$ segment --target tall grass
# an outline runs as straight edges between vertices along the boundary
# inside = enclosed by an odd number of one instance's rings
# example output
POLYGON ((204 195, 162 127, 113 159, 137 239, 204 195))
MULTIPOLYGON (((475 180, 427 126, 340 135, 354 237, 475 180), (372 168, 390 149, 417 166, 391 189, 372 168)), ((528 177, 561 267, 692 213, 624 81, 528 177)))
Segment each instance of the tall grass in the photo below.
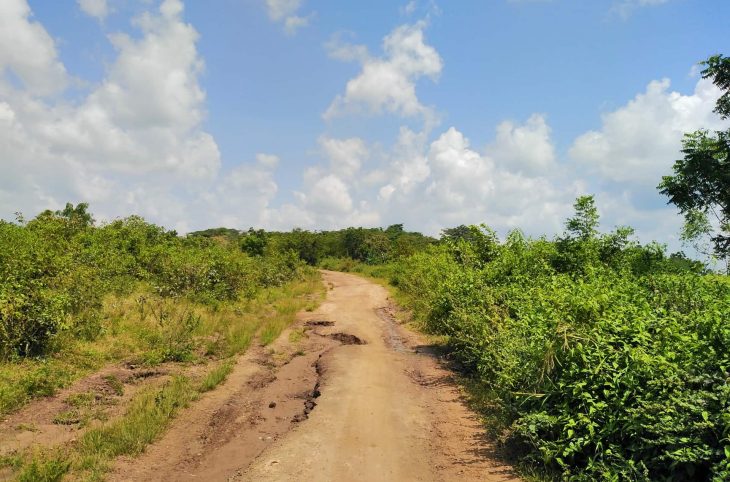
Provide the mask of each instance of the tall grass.
POLYGON ((203 380, 199 389, 200 392, 206 392, 212 390, 225 380, 232 371, 234 367, 234 362, 231 360, 227 360, 210 371, 203 380))

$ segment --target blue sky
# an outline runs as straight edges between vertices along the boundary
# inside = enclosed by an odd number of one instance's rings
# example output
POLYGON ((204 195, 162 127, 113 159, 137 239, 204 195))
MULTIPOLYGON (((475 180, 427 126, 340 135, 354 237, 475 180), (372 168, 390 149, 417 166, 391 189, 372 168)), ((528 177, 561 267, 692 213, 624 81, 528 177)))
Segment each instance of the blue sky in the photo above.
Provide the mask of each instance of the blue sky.
POLYGON ((518 226, 531 235, 558 233, 576 195, 595 192, 606 230, 617 224, 631 224, 643 240, 656 239, 678 249, 679 217, 654 190, 662 175, 669 173, 684 131, 725 126, 711 111, 718 91, 698 77, 694 64, 714 53, 729 53, 730 2, 718 0, 569 0, 411 1, 221 0, 206 2, 171 0, 4 0, 0 10, 0 154, 5 173, 0 183, 0 216, 9 220, 17 210, 29 215, 70 202, 88 201, 100 220, 138 213, 152 221, 183 231, 213 226, 328 229, 356 224, 383 226, 398 222, 434 235, 445 226, 484 222, 503 232, 518 226))

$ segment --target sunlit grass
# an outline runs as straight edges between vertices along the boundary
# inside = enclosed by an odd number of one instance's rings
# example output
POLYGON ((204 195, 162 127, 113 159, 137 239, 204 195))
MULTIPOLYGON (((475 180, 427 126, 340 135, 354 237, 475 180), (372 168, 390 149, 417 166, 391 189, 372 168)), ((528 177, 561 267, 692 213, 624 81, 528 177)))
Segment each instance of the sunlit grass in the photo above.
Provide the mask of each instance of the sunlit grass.
POLYGON ((210 371, 203 380, 199 389, 200 392, 206 392, 212 390, 225 380, 232 371, 234 367, 234 362, 231 360, 227 360, 210 371))
POLYGON ((294 281, 284 286, 259 290, 253 298, 207 306, 184 298, 168 299, 151 296, 141 289, 123 297, 109 296, 104 303, 104 328, 100 337, 92 342, 63 336, 57 342, 57 351, 42 359, 24 359, 0 363, 0 416, 13 412, 35 398, 52 395, 62 388, 108 364, 124 361, 152 365, 165 361, 200 361, 230 357, 246 351, 259 333, 262 344, 269 344, 292 322, 296 313, 303 309, 316 306, 322 298, 323 290, 318 273, 308 270, 303 279, 294 281), (176 324, 184 315, 192 313, 199 317, 200 322, 189 335, 176 329, 176 324))

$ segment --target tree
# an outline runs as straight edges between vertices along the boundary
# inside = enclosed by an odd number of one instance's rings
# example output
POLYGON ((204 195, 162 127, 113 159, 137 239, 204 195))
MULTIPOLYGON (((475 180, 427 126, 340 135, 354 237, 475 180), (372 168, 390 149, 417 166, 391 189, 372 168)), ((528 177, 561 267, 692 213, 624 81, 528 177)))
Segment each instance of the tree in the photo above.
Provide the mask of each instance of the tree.
POLYGON ((388 226, 385 231, 385 232, 391 240, 395 240, 396 239, 404 233, 403 224, 394 224, 389 226, 388 226))
POLYGON ((441 240, 455 242, 459 240, 469 241, 470 242, 474 240, 475 236, 475 231, 469 226, 463 224, 456 227, 443 229, 441 232, 441 240))
MULTIPOLYGON (((685 134, 682 144, 683 159, 677 160, 673 167, 674 175, 664 176, 658 187, 659 191, 669 198, 668 202, 678 207, 685 220, 682 236, 683 240, 697 247, 701 239, 709 237, 715 256, 727 260, 730 253, 730 130, 711 132, 703 129, 692 133, 685 134)), ((724 119, 730 118, 730 59, 716 54, 700 64, 706 67, 701 73, 703 78, 711 78, 714 84, 725 92, 718 100, 714 111, 724 119)))
POLYGON ((566 230, 576 238, 583 241, 590 239, 596 236, 599 223, 599 217, 597 209, 595 206, 595 200, 593 195, 585 195, 577 198, 574 204, 575 213, 573 217, 569 218, 566 222, 566 230))
POLYGON ((250 228, 244 237, 241 238, 240 245, 241 250, 252 256, 263 256, 265 252, 268 242, 268 234, 262 229, 257 230, 250 228))
POLYGON ((68 220, 72 224, 77 227, 88 227, 94 225, 94 220, 92 216, 88 211, 89 203, 80 203, 75 206, 71 203, 66 203, 65 208, 62 210, 55 211, 55 215, 59 216, 68 220))
POLYGON ((294 228, 291 232, 287 234, 282 238, 280 247, 286 251, 294 251, 299 257, 302 260, 308 264, 313 266, 317 264, 320 258, 320 244, 318 234, 299 228, 294 228))

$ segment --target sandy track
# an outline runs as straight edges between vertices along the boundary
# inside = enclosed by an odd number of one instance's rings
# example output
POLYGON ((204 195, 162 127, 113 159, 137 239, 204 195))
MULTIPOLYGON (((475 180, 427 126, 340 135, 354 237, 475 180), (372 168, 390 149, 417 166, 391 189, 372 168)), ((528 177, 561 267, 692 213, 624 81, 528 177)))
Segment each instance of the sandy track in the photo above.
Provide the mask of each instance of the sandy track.
POLYGON ((388 314, 387 290, 354 275, 323 271, 324 281, 330 286, 327 299, 316 312, 303 314, 295 327, 310 325, 308 335, 302 342, 290 342, 286 332, 269 351, 256 349, 240 360, 228 381, 184 412, 163 439, 149 448, 141 458, 119 461, 112 478, 118 480, 363 481, 405 481, 468 480, 495 481, 518 480, 509 468, 491 458, 491 446, 482 433, 478 418, 465 407, 448 371, 421 345, 419 337, 396 324, 388 314), (332 327, 312 321, 331 321, 332 327), (361 340, 365 344, 350 344, 361 340))

